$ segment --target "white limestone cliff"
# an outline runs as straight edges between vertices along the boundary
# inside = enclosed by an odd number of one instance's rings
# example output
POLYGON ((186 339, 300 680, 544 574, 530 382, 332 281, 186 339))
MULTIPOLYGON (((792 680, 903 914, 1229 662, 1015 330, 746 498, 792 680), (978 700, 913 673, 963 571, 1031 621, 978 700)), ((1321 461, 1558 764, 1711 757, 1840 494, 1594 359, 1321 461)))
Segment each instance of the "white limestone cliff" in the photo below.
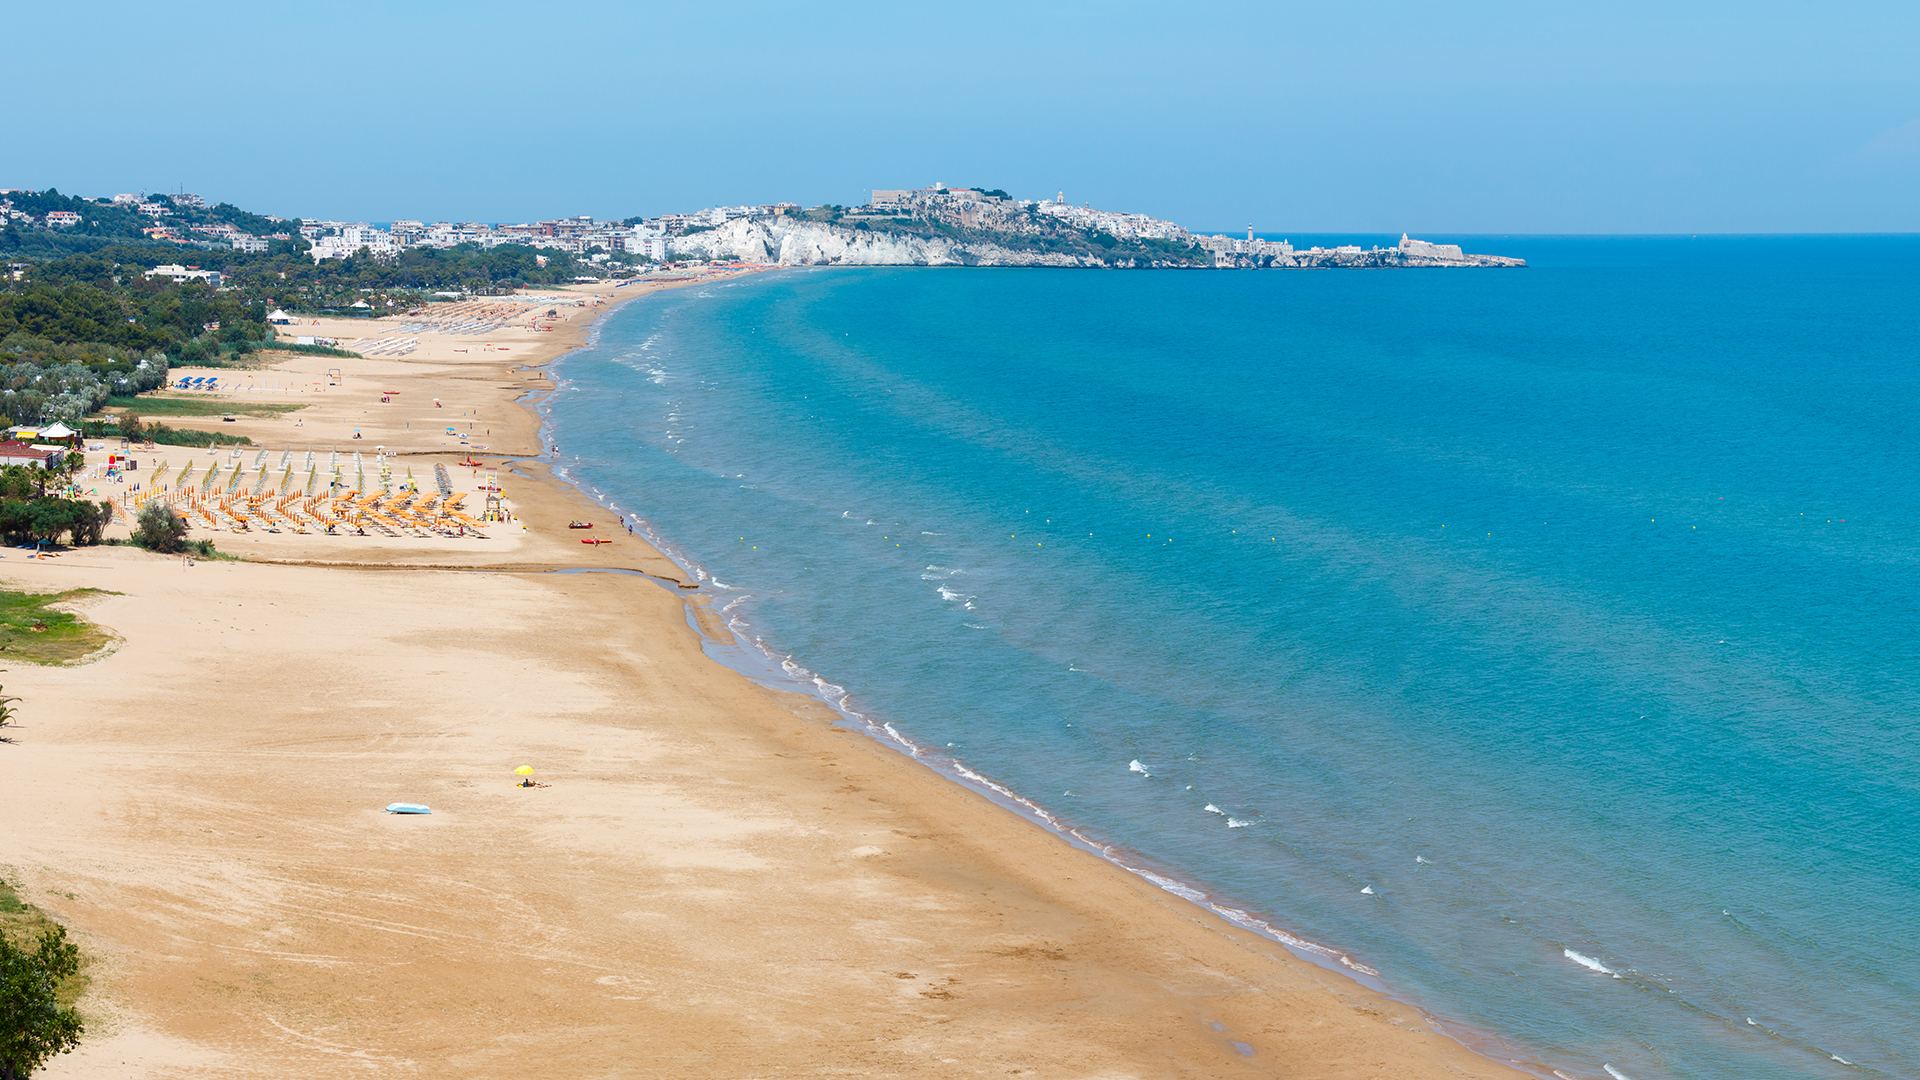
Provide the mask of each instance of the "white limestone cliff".
POLYGON ((861 229, 783 217, 740 218, 710 230, 671 238, 668 245, 674 257, 776 263, 783 266, 810 265, 1045 266, 1073 267, 1113 265, 1101 259, 1048 252, 1021 251, 986 242, 948 240, 861 229))

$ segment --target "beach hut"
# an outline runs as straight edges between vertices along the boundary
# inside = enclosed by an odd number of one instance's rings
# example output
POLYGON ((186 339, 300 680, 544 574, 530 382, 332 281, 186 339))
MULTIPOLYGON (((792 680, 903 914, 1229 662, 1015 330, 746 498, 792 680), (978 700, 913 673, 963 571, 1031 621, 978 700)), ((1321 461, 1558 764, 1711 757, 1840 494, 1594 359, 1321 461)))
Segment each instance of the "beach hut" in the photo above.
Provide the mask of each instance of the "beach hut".
POLYGON ((60 421, 56 421, 39 432, 39 438, 44 441, 54 442, 61 441, 73 441, 78 439, 79 433, 70 428, 60 421))

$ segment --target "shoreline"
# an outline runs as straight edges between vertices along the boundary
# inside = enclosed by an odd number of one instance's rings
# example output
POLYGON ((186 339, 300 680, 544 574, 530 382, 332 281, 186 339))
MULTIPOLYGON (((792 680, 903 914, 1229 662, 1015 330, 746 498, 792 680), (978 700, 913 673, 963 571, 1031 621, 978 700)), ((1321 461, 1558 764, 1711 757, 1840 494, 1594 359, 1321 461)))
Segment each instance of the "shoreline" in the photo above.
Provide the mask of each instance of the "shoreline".
MULTIPOLYGON (((1353 982, 1366 991, 1416 1009, 1435 1030, 1477 1057, 1542 1078, 1557 1075, 1545 1066, 1527 1060, 1498 1035, 1434 1014, 1387 982, 1381 974, 1341 949, 1300 936, 1278 926, 1266 915, 1218 895, 1202 882, 1188 879, 1125 846, 1098 839, 1037 802, 971 768, 960 759, 902 735, 889 723, 846 704, 853 692, 827 681, 792 653, 780 654, 755 636, 751 644, 741 639, 745 624, 733 618, 712 626, 688 595, 688 622, 702 638, 703 653, 712 661, 770 689, 814 699, 834 712, 835 723, 903 756, 948 783, 968 791, 1073 847, 1124 871, 1238 929, 1253 933, 1286 949, 1296 959, 1353 982), (807 678, 786 669, 787 664, 797 665, 807 678)), ((555 464, 553 480, 631 522, 651 549, 686 573, 689 581, 703 583, 713 579, 688 553, 660 534, 641 511, 620 509, 555 464)), ((555 380, 545 392, 523 402, 538 417, 542 433, 555 431, 550 403, 564 388, 564 380, 555 380)), ((600 343, 600 328, 617 307, 596 319, 582 343, 560 352, 547 362, 548 370, 600 343)), ((663 587, 668 579, 653 577, 663 587)))
MULTIPOLYGON (((194 566, 124 548, 80 549, 47 563, 0 563, 10 588, 110 587, 88 615, 125 639, 118 653, 82 669, 14 669, 6 685, 26 698, 18 744, 0 747, 0 863, 97 958, 89 996, 98 1033, 44 1075, 309 1075, 322 1062, 408 1075, 473 1075, 535 1054, 553 1076, 617 1074, 638 1059, 683 1076, 870 1071, 886 1075, 1369 1075, 1425 1069, 1469 1077, 1522 1075, 1433 1031, 1420 1012, 1312 964, 1113 863, 1076 851, 872 738, 852 740, 820 701, 765 687, 708 654, 714 615, 683 586, 684 571, 636 535, 583 551, 563 523, 597 505, 539 450, 540 417, 525 378, 588 342, 592 326, 572 325, 525 356, 358 363, 309 418, 334 434, 379 414, 365 386, 398 385, 406 403, 442 386, 475 392, 467 421, 506 427, 479 456, 518 459, 502 476, 522 532, 454 546, 367 537, 236 536, 219 541, 252 561, 194 566), (378 814, 379 804, 401 797, 435 804, 435 816, 409 820, 378 814), (515 791, 508 770, 532 762, 553 791, 515 791)), ((375 438, 400 440, 390 413, 375 438)))

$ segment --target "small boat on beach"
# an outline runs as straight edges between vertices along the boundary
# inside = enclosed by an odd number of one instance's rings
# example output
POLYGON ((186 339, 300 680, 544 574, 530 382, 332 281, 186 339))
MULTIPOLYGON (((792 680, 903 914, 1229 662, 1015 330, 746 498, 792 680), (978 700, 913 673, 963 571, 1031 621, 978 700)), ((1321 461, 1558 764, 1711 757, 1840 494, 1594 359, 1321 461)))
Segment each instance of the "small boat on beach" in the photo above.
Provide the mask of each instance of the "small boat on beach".
POLYGON ((386 812, 396 814, 431 814, 430 807, 420 804, 397 802, 389 805, 385 808, 386 812))
POLYGON ((609 544, 613 542, 609 539, 601 538, 584 538, 580 541, 582 544, 593 545, 609 544))
POLYGON ((591 529, 594 525, 590 522, 585 522, 574 520, 569 522, 568 528, 573 529, 591 529))

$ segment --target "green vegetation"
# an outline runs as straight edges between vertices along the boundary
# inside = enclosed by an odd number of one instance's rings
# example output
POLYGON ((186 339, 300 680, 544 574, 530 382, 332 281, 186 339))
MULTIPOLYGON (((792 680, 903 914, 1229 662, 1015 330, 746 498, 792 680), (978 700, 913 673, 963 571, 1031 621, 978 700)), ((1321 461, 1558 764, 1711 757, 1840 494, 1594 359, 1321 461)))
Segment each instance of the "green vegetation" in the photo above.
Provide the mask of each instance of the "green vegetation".
POLYGON ((160 422, 132 424, 123 422, 116 424, 99 421, 86 421, 76 427, 86 438, 95 439, 125 438, 152 444, 202 448, 214 446, 253 446, 250 437, 218 431, 176 428, 160 422))
POLYGON ((184 549, 188 526, 183 516, 162 500, 154 499, 143 504, 135 519, 132 531, 132 538, 135 544, 148 550, 160 553, 176 553, 184 549))
POLYGON ((108 407, 128 410, 122 417, 131 416, 137 421, 145 417, 158 416, 175 417, 198 416, 241 415, 256 417, 270 417, 292 412, 307 407, 303 404, 220 400, 201 397, 145 395, 138 397, 111 397, 106 403, 108 407))
POLYGON ((66 497, 60 493, 71 489, 71 476, 85 463, 81 454, 69 454, 63 463, 52 470, 16 465, 0 466, 0 539, 11 544, 57 544, 67 536, 76 547, 98 544, 111 516, 110 502, 94 503, 66 497))
POLYGON ((304 344, 277 339, 269 343, 261 343, 260 349, 267 352, 292 353, 347 358, 360 358, 361 354, 345 349, 314 344, 304 344))
POLYGON ((103 590, 85 588, 56 593, 35 593, 0 590, 0 650, 8 661, 23 661, 39 664, 64 664, 89 656, 109 643, 112 636, 96 625, 72 613, 53 610, 51 606, 90 596, 107 595, 103 590))
POLYGON ((153 444, 201 448, 232 445, 249 446, 253 445, 250 437, 218 432, 173 428, 165 424, 158 423, 147 426, 144 437, 153 444))
POLYGON ((0 879, 0 1079, 23 1080, 53 1056, 72 1050, 84 1032, 84 1023, 73 1005, 87 984, 77 946, 67 942, 65 928, 22 899, 13 885, 0 879))

